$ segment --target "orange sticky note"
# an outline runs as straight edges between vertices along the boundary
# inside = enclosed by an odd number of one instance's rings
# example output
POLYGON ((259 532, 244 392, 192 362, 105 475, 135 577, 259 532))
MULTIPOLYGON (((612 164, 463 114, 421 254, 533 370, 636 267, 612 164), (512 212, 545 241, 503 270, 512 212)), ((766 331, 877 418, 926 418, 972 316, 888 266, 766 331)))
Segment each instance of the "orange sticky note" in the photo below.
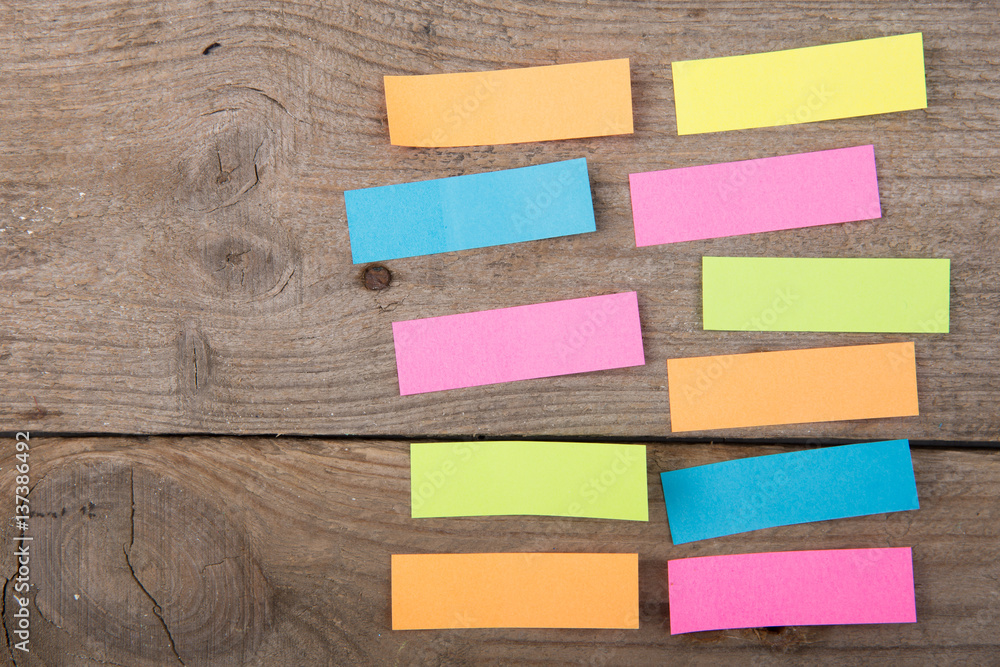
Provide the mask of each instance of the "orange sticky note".
POLYGON ((667 360, 671 428, 673 432, 712 429, 918 415, 914 343, 899 343, 852 346, 675 359, 667 360))
POLYGON ((410 76, 385 76, 384 81, 390 138, 392 145, 427 147, 450 147, 501 144, 626 134, 633 132, 629 59, 612 60, 471 73, 456 73, 410 76))
POLYGON ((638 628, 638 555, 634 553, 499 553, 391 555, 392 624, 393 630, 416 629, 489 628, 523 627, 528 628, 638 628))

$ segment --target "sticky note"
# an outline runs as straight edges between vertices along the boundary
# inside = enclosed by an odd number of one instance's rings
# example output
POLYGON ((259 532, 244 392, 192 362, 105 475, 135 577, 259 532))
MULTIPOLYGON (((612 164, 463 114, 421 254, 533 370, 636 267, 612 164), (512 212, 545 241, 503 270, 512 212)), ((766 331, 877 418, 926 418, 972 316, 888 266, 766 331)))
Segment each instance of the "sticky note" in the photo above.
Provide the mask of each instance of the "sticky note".
POLYGON ((556 237, 596 231, 586 158, 512 169, 345 191, 345 201, 353 263, 364 263, 556 237))
POLYGON ((758 159, 630 174, 629 178, 636 246, 644 246, 881 218, 881 213, 873 147, 869 145, 758 159))
POLYGON ((896 623, 916 623, 916 613, 911 548, 905 547, 781 552, 701 557, 668 561, 668 579, 671 634, 723 629, 801 625, 896 623))
POLYGON ((847 332, 946 333, 949 329, 950 259, 716 257, 703 257, 703 317, 705 330, 847 332))
POLYGON ((646 461, 645 445, 555 442, 502 441, 481 442, 413 443, 410 448, 411 470, 411 512, 413 517, 438 517, 512 515, 547 515, 648 521, 646 461))
POLYGON ((682 135, 794 124, 927 108, 922 33, 908 34, 756 54, 674 62, 672 68, 678 134, 682 135))
POLYGON ((671 359, 667 363, 671 428, 673 432, 712 429, 918 415, 914 343, 893 343, 671 359))
POLYGON ((633 133, 629 59, 611 60, 470 73, 456 73, 410 76, 384 76, 390 142, 394 145, 425 147, 449 147, 503 144, 633 133))
POLYGON ((393 555, 391 561, 392 626, 394 630, 464 628, 601 628, 638 629, 638 556, 634 553, 546 553, 493 553, 393 555))
POLYGON ((397 322, 392 324, 400 391, 402 395, 641 365, 645 364, 636 292, 614 294, 397 322))
POLYGON ((890 512, 918 509, 919 505, 908 440, 892 440, 746 458, 660 473, 671 536, 675 545, 771 527, 890 512))

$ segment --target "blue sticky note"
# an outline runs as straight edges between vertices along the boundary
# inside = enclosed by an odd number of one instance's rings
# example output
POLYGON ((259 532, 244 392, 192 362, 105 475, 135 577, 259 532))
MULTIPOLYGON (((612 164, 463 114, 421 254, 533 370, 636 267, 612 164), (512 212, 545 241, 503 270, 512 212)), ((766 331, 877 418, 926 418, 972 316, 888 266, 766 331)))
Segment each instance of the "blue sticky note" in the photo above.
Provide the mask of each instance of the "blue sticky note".
POLYGON ((362 263, 491 246, 596 231, 586 158, 519 168, 416 182, 344 191, 353 263, 362 263))
POLYGON ((736 460, 660 473, 671 534, 675 544, 684 543, 771 527, 919 508, 908 439, 849 445, 736 460))

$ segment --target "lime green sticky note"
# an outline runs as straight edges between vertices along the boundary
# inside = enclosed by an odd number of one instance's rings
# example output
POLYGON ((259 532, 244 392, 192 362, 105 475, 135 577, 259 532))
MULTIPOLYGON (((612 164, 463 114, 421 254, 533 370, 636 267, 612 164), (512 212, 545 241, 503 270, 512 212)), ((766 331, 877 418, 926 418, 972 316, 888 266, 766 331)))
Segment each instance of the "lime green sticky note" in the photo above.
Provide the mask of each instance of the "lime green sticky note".
POLYGON ((908 34, 764 53, 675 62, 672 66, 677 125, 680 135, 803 123, 916 109, 927 108, 922 33, 908 34))
POLYGON ((703 321, 705 330, 756 331, 947 333, 949 329, 950 259, 810 258, 703 257, 703 321))
POLYGON ((411 443, 411 517, 435 517, 513 515, 547 515, 648 521, 646 458, 645 445, 516 441, 492 442, 411 443))

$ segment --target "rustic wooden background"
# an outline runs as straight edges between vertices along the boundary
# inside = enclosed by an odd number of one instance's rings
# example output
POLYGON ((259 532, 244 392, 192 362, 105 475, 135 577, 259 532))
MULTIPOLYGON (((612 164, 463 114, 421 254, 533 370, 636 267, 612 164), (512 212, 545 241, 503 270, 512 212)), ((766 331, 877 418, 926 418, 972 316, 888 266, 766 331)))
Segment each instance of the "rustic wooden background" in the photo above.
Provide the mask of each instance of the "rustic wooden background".
POLYGON ((7 2, 2 21, 2 274, 0 350, 4 407, 13 427, 59 432, 142 433, 214 432, 385 435, 534 433, 664 438, 670 434, 665 366, 668 357, 902 340, 916 340, 921 417, 915 418, 706 433, 731 438, 909 438, 934 441, 989 441, 1000 437, 1000 288, 997 165, 1000 161, 1000 57, 997 3, 677 3, 530 3, 503 10, 466 3, 66 2, 7 2), (378 294, 366 289, 351 261, 342 190, 583 157, 590 163, 598 231, 587 235, 392 261, 393 285, 378 294), (677 137, 669 65, 674 60, 810 45, 921 30, 925 33, 928 110, 780 128, 677 137), (952 258, 951 334, 863 335, 704 332, 700 323, 700 258, 703 254, 928 257, 952 258), (638 290, 647 355, 645 367, 406 397, 398 396, 390 321, 628 290, 638 290), (638 171, 864 144, 874 142, 885 217, 876 221, 635 249, 626 174, 638 171), (389 146, 381 76, 548 64, 630 56, 636 133, 628 136, 465 149, 414 149, 389 146))
MULTIPOLYGON (((1000 517, 1000 289, 997 164, 1000 157, 1000 2, 565 2, 491 3, 177 0, 0 0, 0 434, 0 490, 13 501, 13 431, 31 429, 37 613, 30 658, 3 651, 20 665, 229 665, 559 663, 595 664, 848 662, 997 664, 1000 653, 1000 578, 997 528, 1000 517), (387 557, 392 551, 638 550, 641 564, 642 618, 639 632, 528 631, 390 632, 387 557), (785 528, 673 548, 669 540, 656 471, 807 445, 900 437, 929 446, 914 452, 922 509, 915 512, 785 528), (649 442, 651 524, 549 519, 409 520, 406 438, 509 435, 649 442), (917 31, 924 32, 929 108, 900 114, 689 137, 676 136, 669 63, 678 60, 812 45, 917 31), (670 637, 663 588, 665 559, 694 554, 888 545, 914 546, 919 623, 909 626, 782 628, 670 637), (370 291, 350 257, 342 190, 519 166, 583 156, 589 161, 598 231, 593 234, 388 262, 389 289, 370 291), (951 334, 906 335, 727 333, 700 330, 700 258, 703 254, 952 258, 951 334), (672 357, 902 340, 916 341, 920 417, 670 435, 665 360, 672 357), (390 321, 630 290, 638 290, 647 359, 642 367, 399 398, 390 321), (626 176, 630 172, 866 144, 875 144, 884 216, 881 220, 635 249, 626 176), (381 76, 562 63, 630 56, 636 131, 632 136, 464 149, 414 149, 389 146, 381 76)), ((12 553, 2 549, 1 572, 13 572, 12 553)))
MULTIPOLYGON (((913 454, 920 510, 779 528, 676 546, 670 541, 658 471, 789 450, 785 447, 672 444, 648 448, 650 523, 537 517, 414 520, 409 517, 408 444, 387 441, 194 437, 45 439, 35 443, 37 482, 32 493, 33 581, 37 585, 31 659, 16 655, 18 665, 236 666, 553 664, 612 665, 826 664, 996 665, 1000 649, 1000 451, 983 449, 947 450, 916 448, 913 454), (389 554, 478 551, 638 551, 640 563, 640 630, 509 630, 391 631, 389 554), (761 551, 913 546, 917 624, 770 628, 670 635, 666 587, 666 560, 680 557, 761 551)), ((16 568, 9 549, 0 551, 0 571, 6 576, 16 568)), ((6 483, 12 455, 0 459, 6 483)), ((7 627, 15 603, 7 601, 7 627)))

